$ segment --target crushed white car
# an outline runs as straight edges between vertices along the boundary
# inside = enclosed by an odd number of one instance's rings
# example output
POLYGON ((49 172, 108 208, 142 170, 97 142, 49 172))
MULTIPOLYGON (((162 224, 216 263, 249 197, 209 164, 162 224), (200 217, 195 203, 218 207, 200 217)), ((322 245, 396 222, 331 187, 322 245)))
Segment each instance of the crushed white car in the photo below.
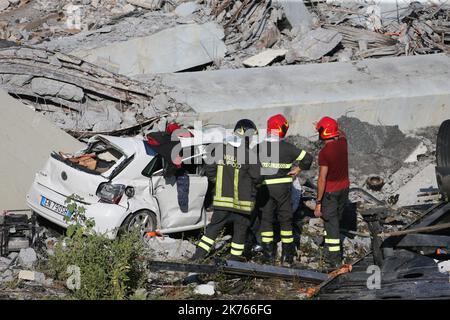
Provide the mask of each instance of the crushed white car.
POLYGON ((208 223, 204 202, 208 184, 207 178, 201 174, 202 165, 188 164, 185 168, 189 177, 188 212, 182 212, 178 204, 176 176, 163 177, 163 170, 166 160, 152 149, 148 143, 141 138, 123 138, 100 135, 96 135, 89 140, 87 148, 79 152, 74 156, 87 155, 95 159, 95 163, 86 162, 82 164, 61 153, 53 152, 46 164, 36 175, 35 179, 27 195, 27 202, 32 211, 60 226, 68 228, 63 216, 70 215, 64 201, 73 194, 82 198, 79 204, 85 207, 87 216, 95 219, 95 231, 106 234, 113 239, 119 230, 130 230, 136 228, 140 230, 156 230, 166 234, 202 228, 208 223))

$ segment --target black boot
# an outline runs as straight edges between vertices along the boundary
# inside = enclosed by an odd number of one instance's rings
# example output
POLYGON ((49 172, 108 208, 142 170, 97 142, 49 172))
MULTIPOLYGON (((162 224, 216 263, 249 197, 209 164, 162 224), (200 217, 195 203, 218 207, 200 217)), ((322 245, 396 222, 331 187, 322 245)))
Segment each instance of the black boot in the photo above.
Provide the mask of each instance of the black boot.
POLYGON ((199 262, 205 259, 208 254, 209 253, 205 250, 199 247, 197 247, 195 252, 193 256, 189 259, 189 261, 194 262, 199 262))
POLYGON ((295 253, 295 244, 293 243, 282 243, 282 254, 281 261, 282 265, 284 265, 291 266, 294 261, 295 253))
POLYGON ((334 252, 332 253, 328 253, 325 257, 325 266, 326 272, 331 272, 340 268, 342 264, 342 258, 340 252, 334 252))
POLYGON ((226 259, 231 261, 246 262, 247 259, 243 256, 239 256, 231 254, 228 254, 226 258, 226 259))
POLYGON ((271 243, 262 243, 263 263, 268 264, 274 264, 275 262, 275 246, 273 242, 269 242, 271 243))

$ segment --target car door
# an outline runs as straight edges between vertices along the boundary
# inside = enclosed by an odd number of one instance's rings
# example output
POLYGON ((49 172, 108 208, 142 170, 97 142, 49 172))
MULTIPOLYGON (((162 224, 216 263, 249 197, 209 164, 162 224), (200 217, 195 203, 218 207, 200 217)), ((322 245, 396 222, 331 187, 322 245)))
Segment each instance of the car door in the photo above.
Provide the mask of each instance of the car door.
POLYGON ((160 222, 162 229, 182 227, 194 225, 198 224, 202 219, 203 206, 208 184, 207 178, 196 173, 187 171, 187 175, 189 180, 188 203, 187 213, 182 211, 179 204, 178 197, 177 178, 174 176, 164 177, 162 172, 157 172, 151 177, 152 189, 152 193, 157 199, 160 211, 160 222))

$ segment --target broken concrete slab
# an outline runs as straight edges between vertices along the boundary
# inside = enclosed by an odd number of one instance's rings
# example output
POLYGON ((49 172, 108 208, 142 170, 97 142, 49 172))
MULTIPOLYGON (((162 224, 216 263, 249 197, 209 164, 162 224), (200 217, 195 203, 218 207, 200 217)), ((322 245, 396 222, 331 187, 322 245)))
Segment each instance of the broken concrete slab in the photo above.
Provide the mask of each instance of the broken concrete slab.
POLYGON ((430 164, 418 174, 409 181, 404 185, 395 193, 399 194, 398 202, 395 204, 400 207, 405 206, 409 206, 413 205, 422 204, 426 202, 436 202, 440 200, 436 195, 432 195, 428 197, 417 197, 421 193, 420 189, 428 189, 433 190, 438 188, 436 179, 435 166, 434 164, 430 164))
POLYGON ((269 117, 277 113, 284 113, 290 121, 289 134, 311 137, 317 134, 312 123, 325 115, 336 118, 347 114, 374 125, 398 125, 401 132, 429 126, 439 126, 443 120, 447 118, 450 111, 450 96, 447 85, 450 81, 450 76, 446 71, 450 66, 450 57, 443 54, 373 59, 361 61, 258 68, 251 68, 161 75, 162 83, 174 89, 168 94, 178 101, 190 105, 197 113, 200 120, 212 123, 218 123, 232 128, 238 120, 244 117, 252 119, 258 127, 264 128, 269 117))
POLYGON ((122 113, 113 106, 110 105, 105 108, 107 109, 100 113, 100 117, 95 118, 93 128, 93 132, 104 132, 113 131, 119 129, 122 121, 122 113))
POLYGON ((33 78, 31 82, 31 87, 33 92, 41 96, 52 96, 72 101, 80 101, 83 99, 84 95, 83 89, 72 84, 66 83, 45 78, 33 78))
MULTIPOLYGON (((40 111, 52 113, 58 110, 63 111, 55 116, 51 115, 49 118, 60 124, 64 128, 68 128, 75 120, 78 125, 79 113, 87 108, 100 108, 107 105, 114 105, 124 111, 132 105, 151 101, 157 90, 161 88, 158 84, 146 86, 131 79, 108 71, 81 60, 73 56, 30 47, 15 47, 0 50, 0 87, 15 97, 22 99, 40 111), (55 59, 64 64, 61 68, 53 63, 55 59), (63 114, 70 112, 70 118, 63 114)), ((79 132, 81 128, 77 125, 69 128, 72 132, 79 132)), ((175 103, 171 104, 174 108, 179 105, 175 103)))
POLYGON ((286 53, 286 60, 288 63, 292 63, 296 61, 310 61, 319 59, 331 51, 342 41, 343 37, 339 32, 322 28, 318 28, 309 32, 302 37, 298 43, 293 44, 292 48, 286 53))
POLYGON ((33 181, 35 175, 44 165, 52 151, 64 150, 68 152, 74 152, 82 148, 83 144, 79 142, 58 128, 43 117, 24 104, 8 95, 7 93, 0 91, 1 112, 0 125, 2 129, 0 132, 0 139, 2 142, 2 155, 0 158, 0 190, 0 210, 13 209, 22 209, 27 208, 25 199, 27 192, 33 181))
POLYGON ((109 62, 119 66, 118 72, 124 75, 132 76, 149 73, 164 73, 181 71, 220 60, 225 56, 226 51, 226 47, 223 41, 224 35, 223 28, 213 22, 209 22, 201 25, 197 24, 188 24, 178 26, 164 30, 150 36, 134 39, 122 42, 117 42, 107 46, 85 51, 79 51, 74 54, 92 63, 98 63, 101 67, 101 60, 105 59, 109 62))
POLYGON ((303 0, 276 0, 272 2, 278 4, 279 4, 283 7, 285 15, 292 27, 300 27, 302 32, 309 30, 312 24, 312 17, 305 5, 303 0))
POLYGON ((268 49, 264 51, 243 61, 244 66, 255 67, 263 67, 268 65, 278 58, 282 57, 289 51, 285 49, 268 49))

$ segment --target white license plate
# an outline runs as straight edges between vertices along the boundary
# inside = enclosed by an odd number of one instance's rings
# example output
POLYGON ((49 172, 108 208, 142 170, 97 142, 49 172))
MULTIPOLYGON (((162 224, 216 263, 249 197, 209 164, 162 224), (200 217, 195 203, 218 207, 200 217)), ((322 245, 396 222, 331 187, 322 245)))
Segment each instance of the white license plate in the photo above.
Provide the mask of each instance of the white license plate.
POLYGON ((53 211, 63 216, 65 216, 70 217, 71 215, 67 208, 63 205, 57 203, 43 196, 41 196, 41 198, 40 205, 53 211))

